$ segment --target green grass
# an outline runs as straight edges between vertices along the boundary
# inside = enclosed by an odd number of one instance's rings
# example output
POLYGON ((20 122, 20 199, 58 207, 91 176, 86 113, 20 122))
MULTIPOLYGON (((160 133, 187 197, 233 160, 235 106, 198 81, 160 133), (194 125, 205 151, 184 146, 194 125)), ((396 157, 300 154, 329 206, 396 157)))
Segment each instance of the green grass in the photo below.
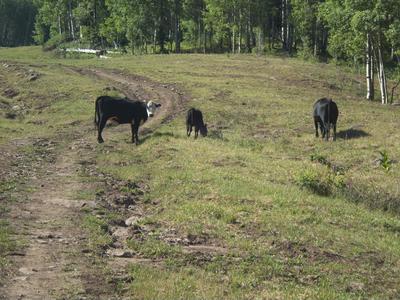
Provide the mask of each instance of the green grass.
MULTIPOLYGON (((51 104, 40 114, 34 109, 20 121, 1 120, 1 143, 25 136, 48 135, 81 125, 68 125, 77 120, 85 124, 91 124, 94 98, 101 94, 106 83, 67 72, 59 65, 88 66, 119 69, 125 72, 147 76, 156 81, 175 84, 191 97, 186 107, 195 106, 202 110, 210 131, 210 138, 186 138, 183 115, 164 125, 137 147, 127 143, 131 132, 128 125, 104 132, 106 144, 96 147, 97 168, 119 179, 145 183, 149 187, 139 204, 146 214, 144 221, 152 231, 130 241, 130 245, 135 252, 162 263, 133 265, 130 271, 134 279, 128 288, 133 299, 175 298, 206 299, 264 298, 301 299, 400 298, 399 179, 400 135, 397 130, 399 109, 363 100, 365 87, 363 77, 343 67, 268 56, 232 55, 180 55, 124 56, 103 60, 93 58, 73 59, 60 59, 34 48, 0 49, 1 59, 44 65, 37 69, 44 74, 37 82, 18 86, 24 100, 29 93, 51 104), (313 101, 322 96, 331 96, 338 104, 340 112, 338 125, 339 139, 335 142, 326 142, 315 138, 311 112, 313 101), (174 231, 177 237, 199 236, 205 238, 205 244, 223 248, 227 252, 190 255, 180 246, 167 243, 162 237, 163 231, 174 231), (310 183, 338 187, 324 196, 302 187, 310 183), (380 166, 381 151, 385 151, 392 162, 388 171, 380 166), (30 120, 40 120, 55 127, 30 124, 30 120), (345 139, 346 135, 355 133, 361 136, 345 139), (333 166, 341 169, 339 174, 332 170, 333 166), (323 158, 311 160, 311 156, 323 158)), ((105 230, 107 218, 87 217, 85 223, 92 233, 94 248, 110 242, 105 230)))

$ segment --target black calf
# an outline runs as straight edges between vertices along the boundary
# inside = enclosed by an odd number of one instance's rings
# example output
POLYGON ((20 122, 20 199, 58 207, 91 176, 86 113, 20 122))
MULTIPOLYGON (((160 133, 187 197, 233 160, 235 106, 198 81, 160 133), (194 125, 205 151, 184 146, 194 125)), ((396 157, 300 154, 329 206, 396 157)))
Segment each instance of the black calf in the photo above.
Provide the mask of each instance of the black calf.
POLYGON ((192 129, 193 125, 195 128, 195 138, 199 137, 198 136, 198 132, 200 131, 200 133, 203 137, 208 135, 207 134, 207 124, 204 124, 203 119, 202 113, 201 111, 194 108, 192 108, 188 110, 186 120, 187 131, 187 135, 190 136, 192 129))
POLYGON ((339 113, 338 108, 336 104, 332 99, 324 98, 317 100, 313 107, 313 114, 316 133, 316 137, 318 137, 318 124, 321 130, 322 138, 329 139, 330 131, 331 126, 333 125, 333 140, 336 140, 336 125, 339 113))

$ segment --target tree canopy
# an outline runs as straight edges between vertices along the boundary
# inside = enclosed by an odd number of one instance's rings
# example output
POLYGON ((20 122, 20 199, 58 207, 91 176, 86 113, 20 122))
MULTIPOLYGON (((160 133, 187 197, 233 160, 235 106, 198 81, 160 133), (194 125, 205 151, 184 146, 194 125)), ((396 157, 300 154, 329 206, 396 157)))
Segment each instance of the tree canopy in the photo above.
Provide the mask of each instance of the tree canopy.
MULTIPOLYGON (((240 53, 261 53, 268 50, 286 51, 290 54, 295 53, 304 57, 313 57, 321 59, 331 58, 352 62, 365 63, 367 67, 367 78, 373 78, 376 72, 380 81, 385 78, 383 65, 398 64, 397 58, 400 54, 400 9, 399 0, 0 0, 0 46, 10 46, 25 45, 34 41, 39 44, 77 43, 94 48, 121 48, 133 53, 200 52, 205 53, 225 52, 240 53)), ((381 92, 387 89, 381 85, 381 92)))

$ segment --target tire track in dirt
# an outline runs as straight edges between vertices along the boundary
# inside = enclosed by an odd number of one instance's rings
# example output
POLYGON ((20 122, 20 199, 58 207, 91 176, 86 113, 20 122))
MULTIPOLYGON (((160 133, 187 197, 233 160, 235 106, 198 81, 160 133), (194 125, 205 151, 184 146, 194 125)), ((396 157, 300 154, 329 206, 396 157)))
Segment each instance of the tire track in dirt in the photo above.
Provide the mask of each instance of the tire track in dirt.
MULTIPOLYGON (((79 173, 80 169, 79 162, 82 157, 93 158, 94 142, 91 123, 73 129, 73 134, 60 134, 54 138, 54 143, 65 143, 61 152, 55 153, 56 157, 55 161, 49 162, 44 162, 40 169, 28 183, 37 189, 29 196, 27 200, 14 205, 9 214, 10 223, 15 227, 18 239, 22 238, 26 239, 26 247, 16 256, 11 257, 15 267, 9 276, 6 285, 2 287, 0 299, 49 299, 60 298, 67 299, 85 297, 92 299, 116 297, 112 283, 108 283, 101 275, 93 264, 93 258, 89 255, 84 254, 87 248, 88 238, 80 225, 84 214, 81 210, 82 205, 87 205, 89 201, 83 202, 76 199, 77 192, 94 187, 81 182, 79 173)), ((139 100, 154 100, 161 103, 162 107, 158 113, 141 127, 141 133, 146 134, 150 133, 161 124, 169 121, 183 111, 186 98, 171 85, 163 85, 138 76, 124 74, 119 71, 112 70, 65 68, 69 70, 86 76, 90 76, 108 81, 129 98, 139 100)))
POLYGON ((152 132, 156 127, 173 119, 185 110, 185 104, 189 98, 178 90, 176 86, 172 84, 163 84, 157 83, 147 78, 140 76, 131 74, 127 74, 119 70, 91 69, 74 68, 68 67, 67 69, 83 75, 91 76, 103 80, 107 80, 127 97, 133 100, 155 101, 162 104, 161 109, 140 128, 140 133, 145 134, 152 132))
MULTIPOLYGON (((92 76, 105 80, 110 80, 115 87, 129 98, 136 100, 152 100, 162 103, 162 109, 152 119, 147 121, 141 128, 142 135, 150 132, 158 126, 173 119, 185 110, 188 97, 178 91, 174 85, 159 84, 141 76, 126 74, 118 70, 84 69, 71 69, 81 74, 92 76)), ((109 256, 108 264, 115 272, 119 273, 131 264, 161 265, 163 260, 144 258, 133 253, 127 245, 127 240, 133 237, 131 225, 126 225, 121 226, 111 226, 111 232, 113 237, 116 241, 117 247, 109 249, 106 254, 109 256)), ((226 254, 227 249, 218 245, 210 244, 206 244, 194 242, 194 244, 189 241, 188 243, 181 243, 182 249, 185 254, 196 255, 200 257, 204 255, 221 255, 226 254)), ((130 218, 139 219, 145 217, 140 211, 130 212, 130 218)), ((174 240, 188 240, 177 237, 174 240)), ((127 223, 129 218, 124 222, 127 223)))
MULTIPOLYGON (((71 298, 89 294, 93 296, 109 293, 98 284, 96 293, 86 284, 89 279, 88 268, 95 273, 97 268, 92 266, 90 255, 82 255, 82 249, 86 248, 88 238, 80 225, 83 216, 80 210, 83 203, 75 197, 80 191, 91 187, 80 181, 78 176, 77 154, 67 149, 60 154, 56 153, 53 146, 59 141, 49 143, 51 147, 45 146, 47 148, 53 148, 45 154, 54 156, 54 160, 43 160, 40 167, 33 172, 29 185, 36 190, 29 195, 25 201, 21 201, 12 207, 8 217, 17 233, 17 239, 25 239, 26 247, 22 250, 18 251, 16 256, 12 257, 15 267, 8 282, 4 287, 0 298, 9 299, 42 299, 71 298)), ((73 143, 76 145, 88 142, 75 138, 73 143)), ((110 286, 102 280, 102 286, 110 286)))

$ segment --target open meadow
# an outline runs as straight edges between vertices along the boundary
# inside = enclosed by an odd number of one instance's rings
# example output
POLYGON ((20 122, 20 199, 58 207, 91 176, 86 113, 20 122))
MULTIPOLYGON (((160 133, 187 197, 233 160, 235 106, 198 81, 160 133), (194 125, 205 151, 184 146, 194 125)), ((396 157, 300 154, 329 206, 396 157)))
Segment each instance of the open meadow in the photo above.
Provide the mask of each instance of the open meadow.
POLYGON ((386 105, 365 100, 365 79, 351 69, 331 64, 308 62, 299 59, 269 55, 202 55, 198 54, 123 56, 100 59, 93 56, 45 52, 39 47, 0 48, 0 177, 0 290, 11 297, 23 294, 28 297, 38 292, 30 288, 34 282, 47 282, 51 296, 57 299, 96 299, 101 298, 166 299, 400 299, 400 137, 399 128, 400 106, 386 105), (105 144, 98 144, 93 123, 95 98, 104 94, 156 101, 163 103, 160 116, 142 129, 139 146, 130 143, 131 131, 129 125, 109 126, 103 132, 105 144), (339 106, 338 135, 336 142, 315 138, 312 104, 321 97, 331 97, 339 106), (208 127, 208 137, 186 137, 185 115, 190 107, 200 108, 208 127))

